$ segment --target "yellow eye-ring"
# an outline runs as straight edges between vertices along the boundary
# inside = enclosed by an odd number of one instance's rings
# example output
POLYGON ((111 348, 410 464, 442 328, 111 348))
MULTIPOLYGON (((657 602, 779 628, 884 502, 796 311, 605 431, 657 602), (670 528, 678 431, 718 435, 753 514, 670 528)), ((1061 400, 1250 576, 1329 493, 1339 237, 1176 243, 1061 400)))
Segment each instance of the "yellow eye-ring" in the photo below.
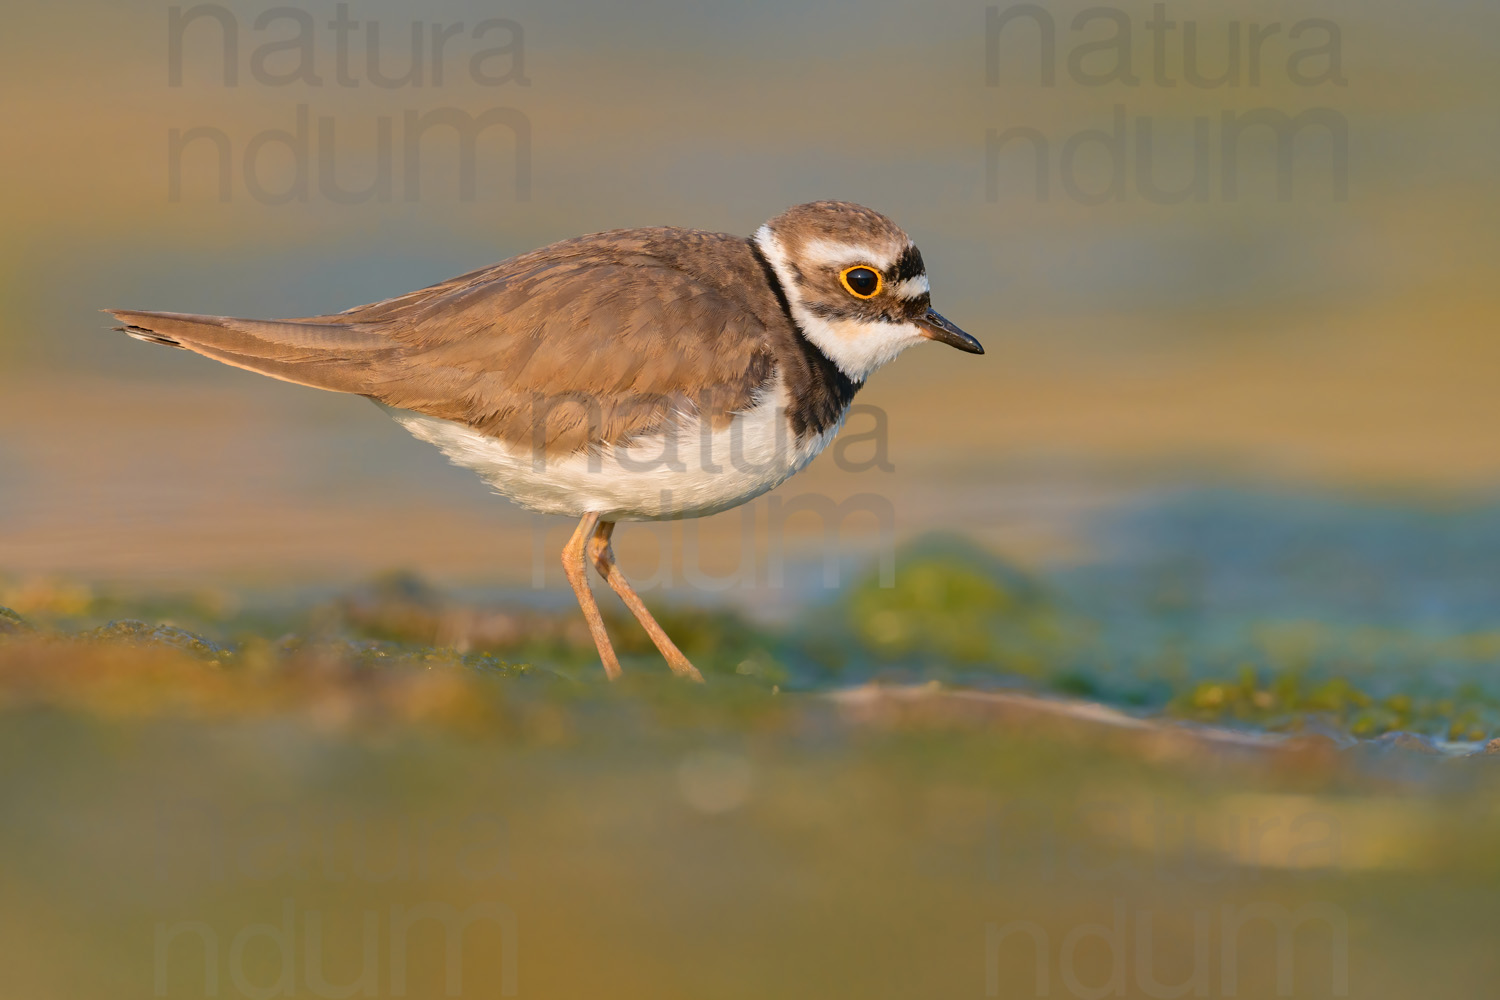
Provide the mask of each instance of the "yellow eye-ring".
POLYGON ((878 270, 866 265, 857 265, 844 269, 840 274, 840 280, 843 286, 851 294, 860 299, 869 299, 879 294, 883 286, 883 277, 878 270))

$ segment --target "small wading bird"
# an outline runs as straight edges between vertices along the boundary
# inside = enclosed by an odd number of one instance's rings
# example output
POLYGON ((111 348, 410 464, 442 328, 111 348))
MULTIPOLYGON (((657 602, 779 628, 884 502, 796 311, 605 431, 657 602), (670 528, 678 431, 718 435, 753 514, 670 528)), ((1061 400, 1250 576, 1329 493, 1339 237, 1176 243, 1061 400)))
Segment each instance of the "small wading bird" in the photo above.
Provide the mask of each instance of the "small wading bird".
POLYGON ((610 540, 616 522, 702 516, 734 507, 773 489, 812 460, 836 435, 856 391, 875 370, 924 338, 981 355, 980 343, 932 310, 924 261, 912 240, 885 215, 851 203, 825 201, 795 206, 745 237, 677 228, 624 229, 568 239, 408 294, 332 315, 274 321, 110 308, 125 333, 299 385, 368 396, 411 432, 524 508, 581 519, 561 557, 609 678, 621 672, 586 576, 590 562, 638 619, 675 673, 701 680, 701 675, 655 621, 615 563, 610 540))

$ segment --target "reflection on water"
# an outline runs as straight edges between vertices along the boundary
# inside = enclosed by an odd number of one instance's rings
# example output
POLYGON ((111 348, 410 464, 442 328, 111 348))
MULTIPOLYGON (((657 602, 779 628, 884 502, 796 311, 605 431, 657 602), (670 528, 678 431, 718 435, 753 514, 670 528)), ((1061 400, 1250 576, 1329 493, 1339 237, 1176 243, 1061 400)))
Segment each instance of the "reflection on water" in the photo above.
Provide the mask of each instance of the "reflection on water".
POLYGON ((559 689, 472 675, 455 701, 433 667, 381 695, 356 677, 302 683, 280 709, 253 700, 281 682, 236 683, 237 698, 210 706, 193 696, 124 714, 120 689, 96 710, 34 710, 11 702, 0 725, 4 866, 1 910, 13 987, 39 999, 113 991, 175 997, 260 996, 276 982, 310 995, 335 995, 332 984, 367 983, 373 995, 855 996, 974 995, 1051 995, 1040 983, 1122 981, 1124 996, 1157 996, 1153 982, 1198 979, 1269 998, 1288 975, 1300 995, 1380 997, 1481 995, 1489 973, 1468 959, 1484 947, 1495 888, 1493 773, 1476 761, 1396 768, 1389 758, 1364 768, 1316 744, 1245 758, 1033 724, 991 725, 916 713, 862 721, 815 700, 740 686, 559 689))

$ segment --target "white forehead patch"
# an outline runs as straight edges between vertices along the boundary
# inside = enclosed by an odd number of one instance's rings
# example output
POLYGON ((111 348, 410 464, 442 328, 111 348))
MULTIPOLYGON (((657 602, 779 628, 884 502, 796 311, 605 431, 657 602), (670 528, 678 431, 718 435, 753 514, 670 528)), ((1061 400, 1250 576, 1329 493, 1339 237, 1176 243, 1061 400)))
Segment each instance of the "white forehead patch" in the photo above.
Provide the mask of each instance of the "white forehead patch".
POLYGON ((893 284, 889 287, 892 295, 904 300, 914 300, 930 293, 930 283, 927 275, 923 273, 893 284))

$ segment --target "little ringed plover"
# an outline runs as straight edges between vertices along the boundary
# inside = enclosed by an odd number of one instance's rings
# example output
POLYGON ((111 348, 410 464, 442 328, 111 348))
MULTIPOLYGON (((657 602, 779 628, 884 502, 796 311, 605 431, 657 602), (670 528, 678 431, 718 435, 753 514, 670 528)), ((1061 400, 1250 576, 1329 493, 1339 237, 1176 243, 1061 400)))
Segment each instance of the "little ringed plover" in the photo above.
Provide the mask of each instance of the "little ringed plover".
POLYGON ((610 540, 616 522, 701 516, 737 506, 772 489, 809 463, 836 435, 855 393, 874 371, 917 342, 933 340, 980 355, 981 344, 932 309, 926 268, 914 242, 886 216, 853 203, 822 201, 792 207, 749 237, 669 227, 616 230, 562 241, 408 294, 329 315, 275 321, 111 308, 125 333, 289 382, 369 397, 413 433, 526 509, 580 518, 562 559, 609 678, 621 671, 586 579, 591 563, 641 623, 674 672, 699 680, 702 676, 658 625, 615 563, 610 540))

